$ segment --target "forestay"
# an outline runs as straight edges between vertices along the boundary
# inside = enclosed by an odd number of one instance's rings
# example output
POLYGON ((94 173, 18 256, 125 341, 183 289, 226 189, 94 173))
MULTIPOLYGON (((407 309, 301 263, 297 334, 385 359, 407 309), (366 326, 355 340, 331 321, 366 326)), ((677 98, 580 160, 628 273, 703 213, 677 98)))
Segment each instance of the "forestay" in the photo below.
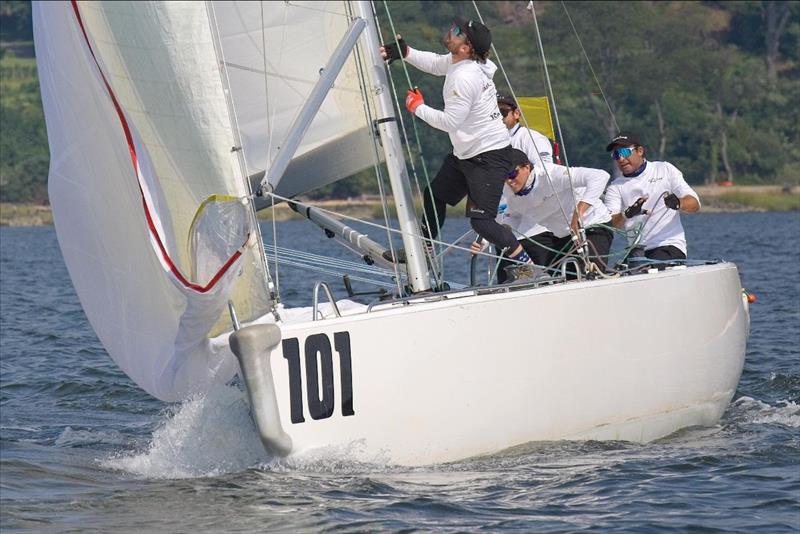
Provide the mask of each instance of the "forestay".
MULTIPOLYGON (((258 3, 146 2, 43 2, 34 4, 34 36, 51 156, 49 191, 60 246, 73 283, 89 320, 111 357, 142 388, 162 400, 176 400, 231 378, 238 367, 227 346, 213 346, 208 339, 230 328, 225 302, 232 298, 241 321, 250 321, 270 311, 266 269, 249 212, 246 173, 264 169, 278 151, 293 116, 347 25, 343 8, 316 3, 306 6, 275 2, 258 3), (261 27, 263 19, 268 50, 267 89, 264 85, 261 27), (228 64, 233 107, 226 100, 227 83, 219 52, 228 64), (242 165, 235 126, 240 123, 247 167, 242 165), (221 52, 216 32, 217 24, 222 38, 221 52)), ((374 162, 356 156, 370 151, 355 149, 352 139, 360 134, 363 147, 370 147, 353 65, 328 100, 298 154, 298 161, 282 181, 288 184, 298 171, 312 177, 318 170, 304 163, 317 150, 349 155, 332 175, 341 178, 374 162)), ((279 189, 297 192, 313 183, 279 189)))

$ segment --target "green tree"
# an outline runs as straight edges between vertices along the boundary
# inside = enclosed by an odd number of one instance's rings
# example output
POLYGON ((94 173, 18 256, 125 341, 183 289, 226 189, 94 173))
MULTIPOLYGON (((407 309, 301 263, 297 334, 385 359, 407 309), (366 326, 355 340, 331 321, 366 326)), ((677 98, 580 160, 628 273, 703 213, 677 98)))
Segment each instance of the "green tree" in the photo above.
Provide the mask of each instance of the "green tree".
POLYGON ((0 41, 6 42, 21 41, 29 41, 33 39, 32 28, 31 2, 19 0, 0 0, 0 41))

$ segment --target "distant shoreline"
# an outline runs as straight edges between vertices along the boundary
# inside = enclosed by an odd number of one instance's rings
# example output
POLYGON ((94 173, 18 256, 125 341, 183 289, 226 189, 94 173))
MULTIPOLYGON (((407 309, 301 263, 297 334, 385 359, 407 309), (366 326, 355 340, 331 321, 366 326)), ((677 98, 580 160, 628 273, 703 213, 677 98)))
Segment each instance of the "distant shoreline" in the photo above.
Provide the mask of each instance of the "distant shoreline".
MULTIPOLYGON (((700 196, 702 203, 702 213, 728 213, 782 211, 800 211, 800 187, 795 187, 785 193, 782 186, 771 185, 769 186, 698 186, 694 188, 700 196)), ((0 203, 0 226, 26 227, 31 226, 45 226, 53 224, 52 211, 48 205, 0 203)), ((383 211, 379 199, 373 198, 313 201, 308 203, 321 209, 360 219, 383 219, 383 211)), ((302 218, 283 203, 275 207, 276 220, 283 221, 302 218)), ((261 220, 272 220, 272 212, 268 209, 258 213, 261 220)), ((463 208, 455 207, 454 213, 463 213, 463 208)))

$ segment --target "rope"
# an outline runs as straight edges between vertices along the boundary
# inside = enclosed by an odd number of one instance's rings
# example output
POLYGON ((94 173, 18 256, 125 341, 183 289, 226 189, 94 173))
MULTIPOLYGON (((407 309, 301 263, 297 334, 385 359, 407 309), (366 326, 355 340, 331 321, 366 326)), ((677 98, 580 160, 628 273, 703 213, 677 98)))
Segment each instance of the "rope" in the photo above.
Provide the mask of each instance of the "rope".
POLYGON ((669 211, 666 210, 662 212, 660 216, 651 226, 646 233, 642 233, 645 226, 654 213, 653 210, 657 206, 659 201, 669 194, 665 191, 657 198, 653 209, 650 209, 646 215, 646 218, 639 228, 639 231, 634 243, 631 248, 634 248, 652 232, 669 211))

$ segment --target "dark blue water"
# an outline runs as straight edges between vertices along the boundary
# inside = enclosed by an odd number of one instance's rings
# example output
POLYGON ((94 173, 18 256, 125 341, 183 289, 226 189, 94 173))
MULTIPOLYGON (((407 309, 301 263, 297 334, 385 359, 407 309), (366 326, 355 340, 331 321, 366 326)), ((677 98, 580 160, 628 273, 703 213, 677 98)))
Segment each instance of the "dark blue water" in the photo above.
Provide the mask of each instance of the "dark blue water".
MULTIPOLYGON (((734 400, 717 428, 689 429, 646 446, 619 442, 533 443, 496 456, 440 466, 415 468, 353 463, 343 451, 272 462, 263 452, 247 413, 247 400, 234 388, 221 388, 205 397, 170 406, 149 397, 129 381, 110 360, 88 324, 68 278, 52 228, 1 228, 0 235, 0 528, 5 532, 24 529, 39 531, 360 531, 499 531, 552 532, 597 531, 798 532, 800 523, 800 214, 705 214, 684 218, 693 258, 725 258, 739 264, 743 285, 759 297, 751 309, 752 329, 743 376, 734 400)), ((281 269, 285 302, 290 305, 308 305, 315 276, 281 269)), ((324 236, 304 222, 287 222, 278 227, 286 247, 301 248, 326 244, 324 236)), ((451 239, 467 228, 463 218, 447 221, 451 239)), ((341 283, 333 279, 335 292, 342 296, 341 283)), ((463 260, 451 272, 465 273, 463 260)))

